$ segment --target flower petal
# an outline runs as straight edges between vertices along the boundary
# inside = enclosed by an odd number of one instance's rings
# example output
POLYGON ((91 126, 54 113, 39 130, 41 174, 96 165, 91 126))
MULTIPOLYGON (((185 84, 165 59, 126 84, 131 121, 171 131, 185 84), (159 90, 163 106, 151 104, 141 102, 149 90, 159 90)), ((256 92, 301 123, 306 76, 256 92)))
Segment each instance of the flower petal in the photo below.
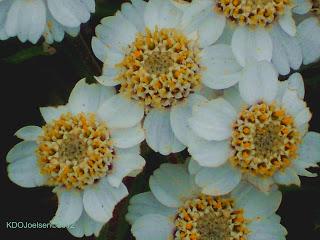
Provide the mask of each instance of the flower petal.
POLYGON ((265 60, 270 62, 272 57, 272 41, 270 36, 268 32, 262 28, 258 28, 254 30, 247 27, 237 27, 233 35, 231 44, 233 52, 236 58, 241 66, 245 66, 248 60, 254 60, 261 61, 265 60))
POLYGON ((200 95, 196 94, 191 94, 188 98, 186 103, 175 106, 172 107, 170 115, 170 121, 172 129, 176 138, 182 143, 187 146, 189 141, 192 137, 193 133, 190 127, 189 126, 188 119, 191 117, 192 113, 192 107, 197 104, 201 102, 207 101, 206 98, 200 95))
POLYGON ((320 31, 319 22, 317 18, 315 17, 310 17, 301 22, 298 26, 297 31, 297 38, 299 41, 302 49, 303 57, 303 63, 306 65, 317 61, 320 57, 320 41, 319 43, 320 35, 320 31))
POLYGON ((146 25, 149 29, 154 30, 156 26, 161 29, 162 28, 175 28, 180 23, 182 15, 182 11, 172 4, 170 0, 151 0, 147 3, 144 15, 144 20, 146 25))
POLYGON ((62 114, 65 114, 69 112, 70 110, 68 106, 66 105, 61 105, 63 106, 51 107, 40 107, 40 111, 42 116, 44 119, 46 123, 48 123, 59 118, 62 114))
POLYGON ((195 180, 197 185, 199 185, 202 189, 202 193, 206 194, 211 195, 217 196, 226 194, 232 191, 239 183, 241 179, 241 172, 234 168, 227 163, 222 166, 215 168, 204 168, 199 171, 196 175, 195 180))
POLYGON ((243 77, 239 84, 239 89, 241 96, 246 102, 250 104, 254 104, 260 101, 264 101, 270 103, 275 99, 277 92, 279 83, 278 79, 278 75, 271 63, 264 61, 260 62, 253 62, 247 66, 244 70, 243 77))
POLYGON ((136 171, 141 172, 146 163, 144 159, 144 158, 139 155, 129 154, 119 154, 121 155, 117 155, 117 157, 113 163, 113 167, 112 171, 107 177, 108 180, 111 186, 115 187, 119 187, 124 177, 128 176, 131 172, 136 171))
POLYGON ((238 63, 233 54, 230 46, 223 44, 217 44, 212 46, 204 48, 201 53, 201 64, 204 66, 205 70, 203 74, 203 83, 207 86, 214 89, 223 89, 232 86, 238 82, 240 77, 239 73, 242 68, 238 63))
POLYGON ((135 102, 130 100, 119 94, 117 94, 106 101, 102 104, 98 110, 98 116, 102 118, 107 123, 108 127, 113 128, 127 128, 132 127, 136 125, 140 122, 144 115, 144 110, 142 106, 135 102))
POLYGON ((149 214, 141 217, 137 219, 133 225, 131 230, 133 235, 136 239, 143 240, 161 240, 168 239, 172 236, 172 232, 174 228, 174 227, 173 223, 169 221, 169 218, 158 214, 149 214))
POLYGON ((145 139, 145 135, 144 131, 141 126, 141 124, 139 124, 131 128, 115 129, 111 129, 111 135, 114 146, 120 148, 129 148, 134 146, 140 143, 145 139))
POLYGON ((97 237, 104 224, 104 223, 97 222, 92 219, 87 215, 85 211, 82 211, 82 214, 80 218, 73 224, 72 223, 72 227, 67 228, 70 233, 74 236, 78 238, 80 238, 84 236, 90 236, 94 234, 97 237))
POLYGON ((83 202, 84 208, 87 214, 94 220, 98 222, 106 222, 111 219, 113 215, 113 211, 115 207, 122 199, 128 195, 127 189, 125 185, 121 183, 119 187, 117 188, 111 186, 106 178, 102 178, 98 184, 92 186, 85 189, 83 195, 83 202))
POLYGON ((279 20, 279 24, 284 31, 291 36, 295 36, 296 34, 296 25, 294 19, 293 20, 291 9, 287 9, 285 12, 285 14, 280 17, 279 20))
POLYGON ((14 146, 8 153, 6 157, 6 161, 9 163, 11 163, 17 161, 22 160, 28 157, 36 155, 35 154, 35 152, 38 145, 37 144, 35 141, 22 141, 14 146))
POLYGON ((26 157, 22 159, 16 160, 8 165, 7 170, 9 179, 13 182, 20 186, 27 188, 30 188, 44 185, 46 182, 46 177, 40 173, 40 170, 38 165, 36 156, 35 155, 31 155, 26 157))
POLYGON ((294 168, 290 167, 288 167, 283 171, 279 171, 276 173, 275 173, 273 177, 276 183, 283 185, 287 185, 288 186, 294 184, 298 186, 302 185, 299 177, 296 172, 294 168))
POLYGON ((279 223, 268 219, 260 219, 262 220, 254 221, 248 224, 248 228, 250 229, 250 233, 248 235, 248 240, 268 240, 270 239, 285 240, 286 231, 284 227, 279 223))
POLYGON ((112 88, 105 87, 99 84, 87 84, 84 78, 75 85, 70 95, 68 105, 72 113, 75 114, 82 112, 87 113, 91 113, 96 112, 99 107, 108 99, 115 95, 115 90, 112 88))
POLYGON ((57 193, 58 199, 59 205, 58 203, 58 208, 54 217, 50 222, 52 224, 57 226, 58 227, 67 227, 76 222, 80 217, 82 213, 83 209, 82 196, 80 191, 78 190, 67 190, 63 188, 58 188, 53 191, 57 193))
POLYGON ((176 211, 176 209, 167 207, 163 205, 155 198, 151 192, 144 192, 146 193, 141 193, 134 196, 130 199, 130 203, 128 208, 128 212, 126 216, 126 218, 130 224, 134 224, 135 221, 141 217, 145 215, 152 214, 158 214, 164 216, 171 216, 175 215, 176 211))
POLYGON ((18 130, 15 134, 18 138, 28 141, 36 141, 38 137, 41 134, 42 130, 43 129, 37 126, 26 126, 18 130))
POLYGON ((269 217, 271 215, 276 212, 280 205, 282 199, 282 195, 280 191, 274 190, 267 194, 260 191, 248 183, 242 182, 237 187, 231 194, 235 199, 235 204, 237 208, 244 209, 244 217, 247 219, 257 220, 256 219, 269 217))
POLYGON ((148 144, 154 151, 158 152, 163 155, 168 155, 168 154, 182 151, 185 147, 175 136, 171 127, 170 118, 170 112, 165 110, 152 109, 147 115, 144 122, 144 128, 146 132, 146 140, 148 144))
POLYGON ((218 98, 207 102, 203 102, 200 104, 194 106, 192 116, 189 120, 189 124, 192 130, 198 135, 207 140, 216 140, 218 141, 227 139, 231 136, 232 128, 232 124, 236 116, 236 112, 234 108, 226 101, 222 98, 218 98))
POLYGON ((157 169, 149 179, 149 184, 151 191, 156 198, 163 204, 168 207, 179 207, 183 202, 185 200, 193 196, 198 193, 198 189, 195 184, 192 176, 188 174, 188 173, 184 165, 162 164, 159 169, 157 169))
POLYGON ((229 141, 207 141, 203 139, 199 138, 191 138, 190 141, 188 150, 191 155, 194 159, 196 161, 202 166, 207 167, 216 167, 220 166, 226 162, 232 150, 231 150, 229 141))

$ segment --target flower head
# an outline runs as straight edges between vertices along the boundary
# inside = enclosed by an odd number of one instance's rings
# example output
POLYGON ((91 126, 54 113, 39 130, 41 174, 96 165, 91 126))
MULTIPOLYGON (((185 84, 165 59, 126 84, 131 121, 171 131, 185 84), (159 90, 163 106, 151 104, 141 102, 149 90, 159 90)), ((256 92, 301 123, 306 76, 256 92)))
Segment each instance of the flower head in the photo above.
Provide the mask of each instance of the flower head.
MULTIPOLYGON (((148 2, 138 0, 123 5, 121 10, 113 16, 104 18, 96 29, 96 37, 92 41, 92 47, 95 54, 104 64, 103 74, 96 79, 102 84, 109 86, 120 85, 119 94, 114 99, 121 99, 122 103, 130 104, 131 107, 126 107, 128 121, 141 121, 145 115, 144 125, 148 145, 154 150, 164 155, 174 152, 178 152, 184 149, 188 141, 188 131, 186 119, 191 113, 191 106, 197 102, 205 100, 199 93, 204 90, 206 86, 214 85, 221 88, 235 84, 238 79, 233 76, 240 73, 241 67, 236 61, 229 46, 222 44, 210 46, 215 40, 199 22, 194 22, 192 17, 184 14, 182 10, 174 5, 170 0, 152 0, 148 2)), ((122 106, 115 104, 114 109, 122 106)))
POLYGON ((304 1, 284 0, 235 0, 231 1, 227 0, 193 0, 190 4, 175 1, 175 5, 180 5, 185 14, 193 18, 195 22, 199 21, 206 26, 208 33, 220 42, 232 45, 233 54, 241 66, 244 66, 253 59, 259 61, 266 60, 273 63, 280 74, 285 75, 289 73, 291 69, 298 70, 302 62, 302 52, 296 37, 297 29, 293 14, 302 14, 306 13, 305 9, 306 7, 304 1))
POLYGON ((163 164, 150 178, 149 183, 151 192, 142 193, 135 196, 130 200, 129 210, 126 218, 132 225, 131 231, 137 240, 157 239, 158 240, 184 240, 188 239, 193 240, 208 240, 212 239, 223 240, 227 239, 238 240, 250 239, 255 240, 264 238, 267 239, 280 239, 285 237, 286 231, 280 224, 280 219, 275 213, 281 202, 281 193, 274 189, 267 195, 258 191, 254 187, 242 182, 229 194, 222 196, 216 196, 201 194, 194 182, 193 175, 188 174, 186 167, 182 165, 163 164))
POLYGON ((56 214, 51 223, 63 227, 73 225, 75 227, 67 229, 73 234, 78 237, 98 234, 103 224, 112 218, 113 209, 119 201, 128 195, 127 189, 121 180, 127 176, 136 176, 144 167, 145 161, 139 154, 139 143, 144 140, 144 132, 139 124, 130 128, 117 128, 112 121, 113 116, 105 117, 106 111, 104 102, 115 94, 112 89, 98 84, 89 85, 82 79, 74 88, 66 105, 57 107, 45 107, 40 109, 46 123, 42 128, 35 126, 27 126, 17 131, 16 136, 24 140, 11 149, 7 155, 8 167, 8 176, 15 183, 23 187, 52 186, 59 199, 59 205, 56 214))
POLYGON ((39 40, 41 36, 44 36, 46 42, 51 43, 55 41, 62 41, 65 32, 73 36, 78 35, 80 24, 88 21, 91 13, 95 11, 95 0, 86 0, 82 1, 78 0, 21 0, 17 1, 7 0, 0 1, 0 39, 4 40, 10 37, 17 36, 21 42, 29 41, 35 43, 39 40))
POLYGON ((189 122, 191 129, 199 136, 190 141, 189 151, 193 157, 201 166, 196 173, 196 182, 203 188, 203 192, 209 194, 224 194, 229 192, 239 183, 241 179, 245 179, 264 191, 268 191, 274 183, 287 185, 294 184, 301 185, 298 175, 307 176, 315 176, 304 169, 316 165, 319 160, 320 133, 308 132, 308 123, 311 118, 311 113, 303 100, 304 88, 301 75, 293 74, 287 81, 278 82, 276 72, 266 61, 255 64, 244 71, 245 81, 239 83, 239 89, 233 88, 225 91, 224 97, 201 104, 194 107, 192 116, 189 122))

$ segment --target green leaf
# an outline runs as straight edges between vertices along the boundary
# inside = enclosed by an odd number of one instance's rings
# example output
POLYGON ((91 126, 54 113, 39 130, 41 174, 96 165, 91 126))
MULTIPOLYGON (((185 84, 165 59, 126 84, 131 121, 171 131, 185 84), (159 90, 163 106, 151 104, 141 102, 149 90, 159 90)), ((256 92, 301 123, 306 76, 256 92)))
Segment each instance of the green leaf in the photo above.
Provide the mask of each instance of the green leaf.
POLYGON ((43 56, 47 56, 52 54, 48 51, 44 51, 44 50, 43 46, 35 46, 25 49, 22 50, 16 53, 15 54, 3 59, 5 62, 13 64, 17 64, 28 60, 34 57, 43 56))

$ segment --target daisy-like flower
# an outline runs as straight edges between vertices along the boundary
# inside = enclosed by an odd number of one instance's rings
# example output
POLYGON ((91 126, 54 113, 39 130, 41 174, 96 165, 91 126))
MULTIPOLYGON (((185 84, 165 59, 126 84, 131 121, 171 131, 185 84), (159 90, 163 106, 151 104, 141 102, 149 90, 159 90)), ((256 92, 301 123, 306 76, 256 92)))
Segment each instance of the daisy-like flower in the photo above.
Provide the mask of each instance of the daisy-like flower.
POLYGON ((29 41, 35 44, 39 40, 41 36, 44 36, 46 42, 51 43, 55 41, 60 42, 64 37, 65 32, 75 37, 78 33, 80 28, 80 24, 87 22, 90 18, 90 14, 95 11, 95 0, 2 0, 0 3, 0 39, 5 40, 11 37, 17 36, 20 41, 23 42, 29 41))
POLYGON ((144 126, 146 133, 146 140, 149 146, 155 151, 165 155, 183 150, 188 141, 187 117, 191 114, 191 106, 195 103, 205 99, 197 93, 206 86, 227 87, 233 85, 238 79, 235 75, 239 73, 242 68, 237 62, 232 53, 231 47, 224 44, 211 45, 215 40, 211 29, 215 27, 215 22, 209 23, 209 27, 193 21, 193 18, 184 17, 182 10, 178 8, 169 0, 151 0, 147 2, 140 0, 133 0, 132 3, 123 4, 122 9, 113 16, 104 18, 96 29, 96 36, 92 41, 92 47, 96 56, 104 62, 103 75, 97 78, 100 83, 109 86, 119 85, 119 94, 110 100, 110 107, 121 114, 126 114, 122 124, 136 124, 143 119, 145 113, 144 126))
POLYGON ((292 184, 301 185, 298 175, 311 177, 317 175, 306 171, 307 167, 315 167, 320 160, 320 134, 315 132, 308 132, 308 123, 311 118, 311 114, 304 101, 304 87, 302 78, 300 74, 294 74, 286 81, 282 82, 278 81, 276 72, 269 62, 260 62, 247 67, 243 72, 245 81, 239 87, 239 92, 235 87, 225 91, 224 97, 201 104, 194 107, 192 116, 189 120, 190 127, 199 137, 190 140, 189 151, 193 158, 201 165, 196 174, 196 183, 202 187, 203 193, 218 195, 227 193, 237 186, 241 179, 247 180, 263 191, 268 191, 273 184, 279 184, 288 185, 292 184))
POLYGON ((210 22, 215 21, 215 31, 207 30, 214 34, 216 39, 220 37, 219 41, 227 44, 231 43, 233 52, 241 66, 245 66, 248 59, 263 60, 272 61, 279 73, 285 75, 289 73, 291 68, 295 70, 299 69, 302 62, 302 52, 296 37, 296 23, 292 16, 293 13, 301 14, 305 13, 301 10, 304 6, 303 0, 293 0, 193 0, 188 4, 185 0, 182 4, 180 0, 173 0, 176 5, 180 5, 184 12, 196 22, 200 21, 208 30, 210 22))
POLYGON ((297 30, 297 37, 299 41, 300 45, 302 49, 303 59, 303 64, 309 64, 317 61, 320 57, 320 0, 304 0, 303 3, 304 3, 303 8, 299 9, 302 14, 307 13, 304 20, 298 25, 297 30))
POLYGON ((282 195, 279 191, 274 189, 267 195, 255 189, 254 187, 243 182, 229 194, 222 196, 214 196, 201 194, 198 187, 194 184, 194 180, 193 176, 188 174, 185 165, 162 164, 159 169, 155 171, 149 182, 151 192, 142 193, 135 196, 130 200, 129 211, 125 218, 133 225, 131 231, 137 240, 213 240, 251 240, 274 239, 285 240, 286 230, 280 223, 280 217, 274 213, 278 208, 280 204, 282 195))
POLYGON ((84 80, 80 80, 72 91, 67 105, 56 107, 49 107, 39 108, 46 123, 42 128, 35 126, 27 126, 17 131, 16 136, 24 140, 12 148, 7 155, 8 169, 8 177, 15 183, 23 187, 51 186, 58 197, 59 205, 56 213, 51 223, 61 227, 68 227, 70 233, 77 237, 88 236, 93 234, 98 235, 101 228, 113 215, 113 210, 118 202, 129 194, 126 187, 121 180, 127 176, 136 176, 144 167, 145 161, 139 154, 139 143, 144 140, 144 132, 139 124, 130 128, 119 128, 115 125, 116 119, 111 120, 112 116, 106 119, 106 107, 103 103, 115 94, 113 89, 96 84, 88 85, 84 80))

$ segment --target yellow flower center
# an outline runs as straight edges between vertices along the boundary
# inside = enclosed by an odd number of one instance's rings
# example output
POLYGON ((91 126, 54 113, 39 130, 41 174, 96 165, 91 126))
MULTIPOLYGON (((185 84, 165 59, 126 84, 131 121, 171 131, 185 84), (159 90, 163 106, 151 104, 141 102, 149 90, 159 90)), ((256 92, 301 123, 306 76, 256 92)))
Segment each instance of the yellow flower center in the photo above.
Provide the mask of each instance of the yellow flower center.
POLYGON ((245 109, 239 114, 239 118, 234 122, 231 144, 234 151, 233 155, 230 159, 231 163, 236 167, 240 168, 244 172, 263 177, 271 176, 277 171, 282 170, 289 166, 293 160, 297 157, 297 150, 301 140, 300 135, 294 123, 293 117, 287 114, 285 110, 275 104, 267 104, 262 102, 251 106, 245 109))
POLYGON ((147 29, 145 33, 138 33, 135 40, 128 48, 125 57, 117 66, 120 72, 117 78, 121 83, 120 92, 126 96, 143 104, 147 111, 151 108, 168 108, 184 100, 200 86, 201 80, 199 61, 199 48, 196 42, 191 40, 187 39, 185 35, 175 29, 164 28, 159 30, 156 26, 154 31, 147 29))
POLYGON ((48 176, 48 180, 47 184, 51 186, 63 186, 69 189, 74 188, 82 189, 107 175, 112 169, 112 164, 115 154, 108 129, 104 124, 97 121, 94 114, 86 114, 82 113, 75 115, 68 113, 63 115, 58 119, 46 124, 43 128, 42 134, 38 137, 38 147, 37 151, 38 161, 42 174, 48 176))
POLYGON ((228 198, 214 197, 206 195, 201 195, 199 197, 186 201, 183 206, 179 208, 175 221, 176 229, 174 235, 174 240, 246 240, 249 232, 246 226, 248 221, 244 218, 242 209, 235 209, 233 200, 228 198))
POLYGON ((223 14, 232 22, 236 24, 244 25, 248 25, 253 27, 260 26, 265 27, 275 22, 280 16, 284 14, 287 8, 292 6, 291 0, 217 0, 216 3, 215 10, 219 13, 223 14))

